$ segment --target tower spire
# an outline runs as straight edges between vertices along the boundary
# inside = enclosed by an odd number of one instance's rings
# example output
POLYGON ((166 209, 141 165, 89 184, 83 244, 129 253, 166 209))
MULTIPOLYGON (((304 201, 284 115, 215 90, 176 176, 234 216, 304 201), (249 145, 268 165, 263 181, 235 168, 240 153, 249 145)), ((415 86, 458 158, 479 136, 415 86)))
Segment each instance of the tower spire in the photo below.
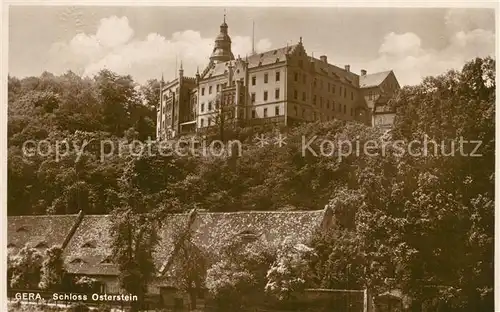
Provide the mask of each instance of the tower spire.
POLYGON ((231 39, 228 33, 228 26, 226 23, 226 11, 224 8, 224 18, 223 22, 220 26, 220 31, 219 35, 215 39, 215 43, 210 59, 213 62, 217 63, 222 62, 226 62, 230 60, 234 60, 234 56, 231 50, 231 39))

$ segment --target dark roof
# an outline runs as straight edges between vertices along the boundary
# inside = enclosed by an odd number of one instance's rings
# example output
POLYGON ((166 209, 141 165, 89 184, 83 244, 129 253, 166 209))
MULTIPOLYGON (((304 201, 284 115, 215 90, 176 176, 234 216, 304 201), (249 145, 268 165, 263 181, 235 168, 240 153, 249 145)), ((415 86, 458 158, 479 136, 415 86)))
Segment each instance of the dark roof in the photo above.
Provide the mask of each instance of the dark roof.
POLYGON ((117 265, 102 263, 111 256, 111 239, 110 235, 111 215, 86 215, 68 244, 64 251, 64 255, 66 267, 69 273, 95 275, 118 275, 118 270, 117 265))
POLYGON ((54 215, 8 216, 8 233, 7 237, 9 249, 9 253, 15 253, 27 244, 32 247, 41 249, 56 246, 62 247, 64 242, 69 235, 73 226, 78 222, 78 214, 70 215, 54 215))
POLYGON ((319 59, 314 58, 310 57, 309 60, 313 61, 314 65, 315 72, 319 74, 328 76, 338 80, 344 83, 350 84, 358 88, 359 82, 359 76, 352 72, 345 70, 345 68, 341 68, 335 65, 327 63, 319 59))
POLYGON ((159 241, 158 246, 153 256, 154 257, 154 261, 157 271, 163 272, 169 261, 172 261, 172 254, 174 250, 175 245, 186 231, 188 227, 189 214, 171 214, 164 220, 161 228, 158 232, 159 241))
POLYGON ((392 71, 393 70, 389 70, 389 71, 380 72, 372 74, 369 74, 362 76, 359 77, 359 84, 360 88, 368 88, 377 86, 381 84, 389 75, 392 71))
MULTIPOLYGON (((173 254, 176 246, 188 231, 192 236, 191 241, 199 251, 212 259, 220 254, 222 247, 231 242, 235 237, 254 237, 272 247, 276 247, 289 237, 298 243, 307 243, 316 229, 322 225, 325 219, 325 209, 315 211, 254 211, 219 213, 193 212, 180 214, 171 214, 162 222, 162 226, 158 233, 159 239, 159 244, 153 255, 154 261, 157 271, 166 280, 161 284, 170 283, 167 278, 176 274, 170 274, 175 268, 177 254, 173 254)), ((98 275, 119 275, 118 266, 112 262, 110 229, 111 225, 111 215, 85 215, 81 221, 66 247, 63 254, 66 269, 70 273, 75 274, 98 275)), ((53 241, 60 245, 64 240, 77 220, 77 214, 67 216, 43 216, 9 217, 9 244, 20 244, 26 240, 37 244, 42 237, 49 246, 53 241)))
POLYGON ((262 211, 240 212, 218 213, 199 213, 193 225, 193 240, 195 244, 201 248, 207 253, 214 254, 218 254, 222 247, 239 235, 249 234, 258 236, 270 245, 276 247, 280 244, 287 238, 291 238, 298 243, 304 243, 310 239, 315 229, 320 226, 323 219, 324 210, 316 211, 262 211))

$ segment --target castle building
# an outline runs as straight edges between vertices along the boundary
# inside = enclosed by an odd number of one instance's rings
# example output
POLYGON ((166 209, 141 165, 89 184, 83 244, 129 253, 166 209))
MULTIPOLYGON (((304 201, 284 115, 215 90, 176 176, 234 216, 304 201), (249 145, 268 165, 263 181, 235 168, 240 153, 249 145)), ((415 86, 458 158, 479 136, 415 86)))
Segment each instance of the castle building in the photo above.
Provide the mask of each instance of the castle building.
POLYGON ((318 59, 308 55, 301 38, 296 44, 249 56, 235 58, 231 50, 231 40, 225 18, 220 27, 220 34, 216 37, 214 48, 207 65, 200 74, 198 69, 194 77, 185 77, 181 62, 178 78, 166 83, 162 79, 160 104, 157 109, 157 139, 163 139, 200 131, 226 123, 235 124, 242 127, 253 127, 271 123, 287 126, 309 121, 354 120, 373 126, 388 127, 392 125, 395 114, 386 103, 400 86, 392 70, 371 74, 363 70, 358 74, 351 72, 349 64, 341 68, 329 63, 325 54, 318 59))

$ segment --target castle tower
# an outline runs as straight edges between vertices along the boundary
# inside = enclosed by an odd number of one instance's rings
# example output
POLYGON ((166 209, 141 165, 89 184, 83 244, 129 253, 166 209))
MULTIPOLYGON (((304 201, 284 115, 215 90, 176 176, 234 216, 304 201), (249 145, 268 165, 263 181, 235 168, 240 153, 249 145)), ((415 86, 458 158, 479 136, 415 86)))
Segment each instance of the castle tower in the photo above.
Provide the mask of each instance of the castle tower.
POLYGON ((210 60, 216 63, 221 62, 226 62, 232 60, 234 60, 234 56, 231 50, 231 40, 228 34, 228 26, 225 20, 225 13, 224 15, 224 20, 220 27, 220 31, 219 35, 215 38, 215 45, 212 53, 210 57, 210 60))

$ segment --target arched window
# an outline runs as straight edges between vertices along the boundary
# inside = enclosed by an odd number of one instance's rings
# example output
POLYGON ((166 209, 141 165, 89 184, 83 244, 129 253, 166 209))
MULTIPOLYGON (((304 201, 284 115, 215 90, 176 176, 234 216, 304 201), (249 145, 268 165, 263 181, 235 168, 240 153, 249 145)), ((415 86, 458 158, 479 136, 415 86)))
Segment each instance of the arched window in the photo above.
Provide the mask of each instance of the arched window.
POLYGON ((18 228, 17 227, 16 232, 27 232, 28 230, 26 227, 22 226, 18 228))
POLYGON ((74 264, 79 264, 86 263, 85 261, 80 258, 75 258, 69 263, 74 264))
POLYGON ((93 242, 87 242, 83 244, 82 247, 83 248, 96 248, 95 243, 93 242))

